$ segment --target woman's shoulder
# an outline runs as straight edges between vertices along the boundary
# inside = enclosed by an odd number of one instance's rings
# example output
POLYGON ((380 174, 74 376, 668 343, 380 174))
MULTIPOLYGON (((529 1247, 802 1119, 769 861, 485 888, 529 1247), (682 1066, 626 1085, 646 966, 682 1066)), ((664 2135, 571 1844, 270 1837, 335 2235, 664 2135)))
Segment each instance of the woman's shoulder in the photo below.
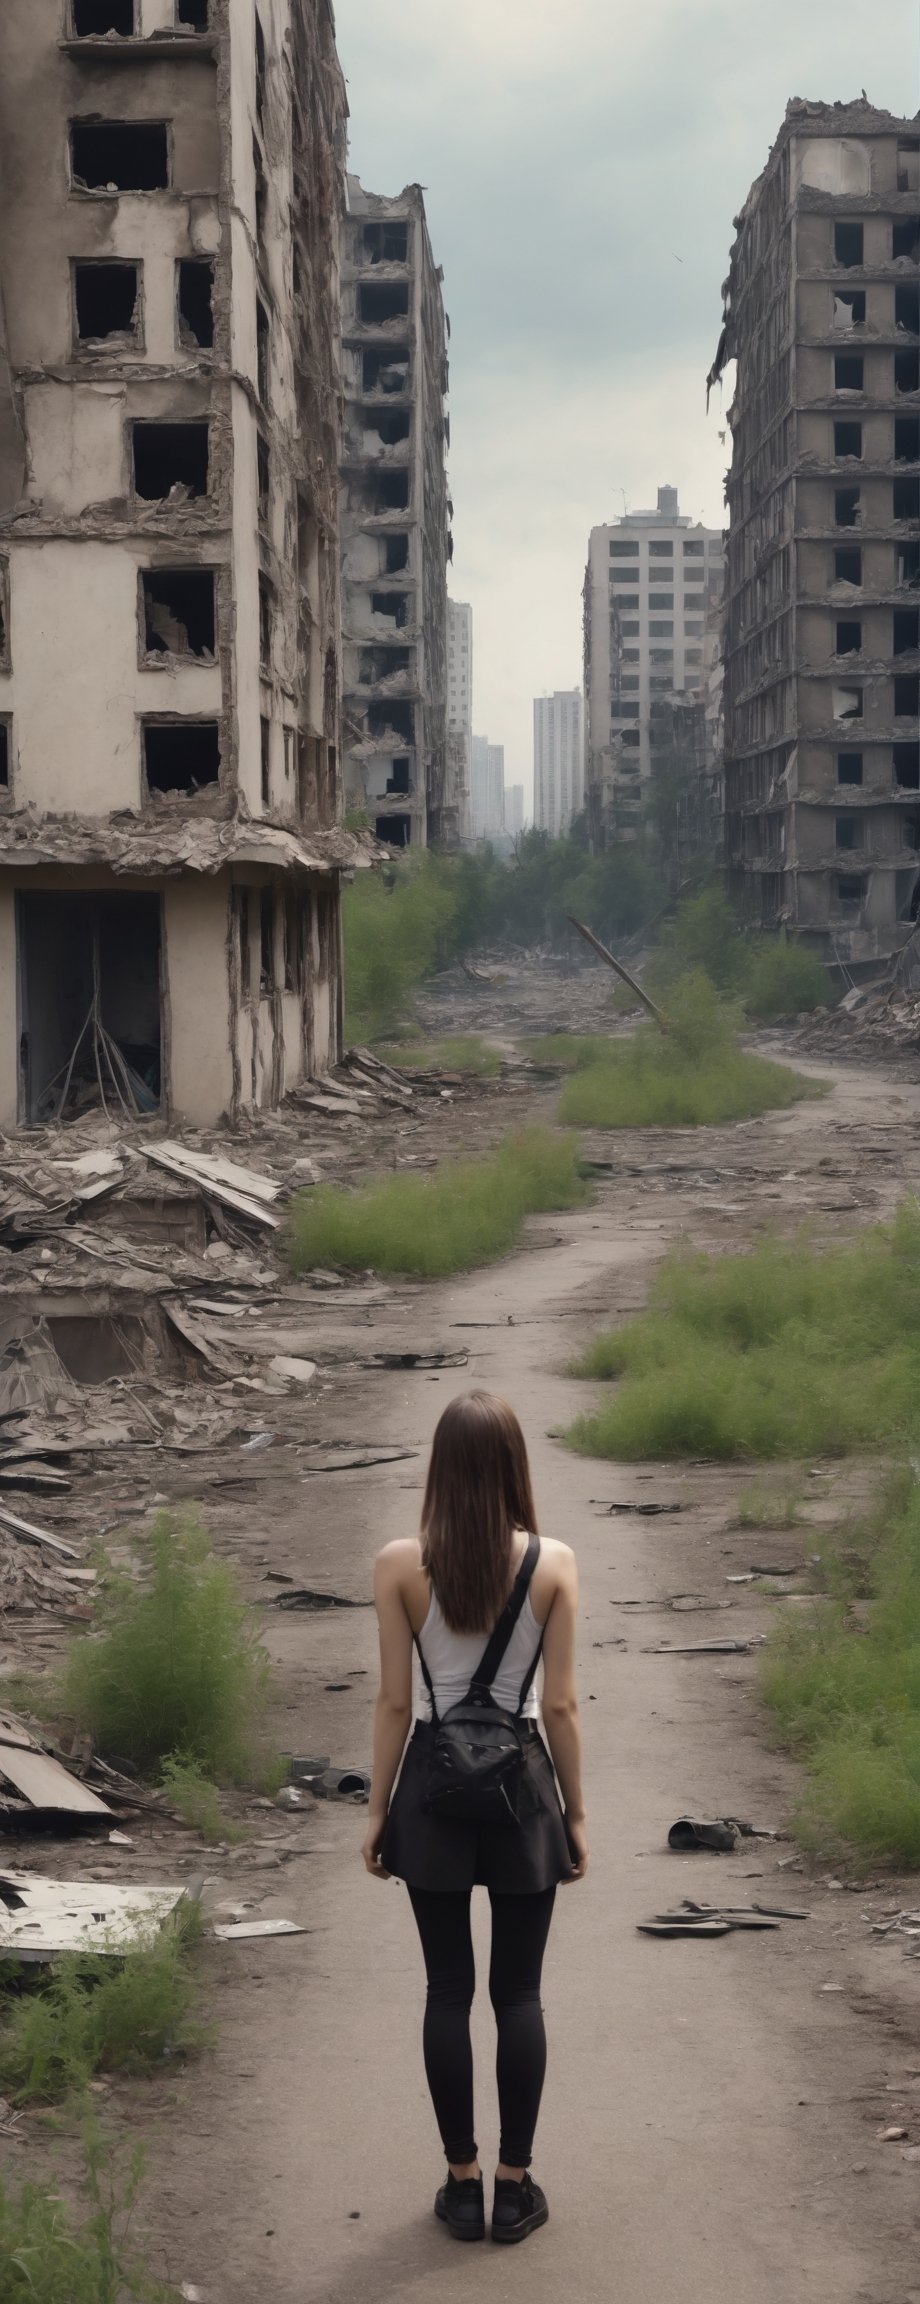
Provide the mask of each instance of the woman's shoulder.
POLYGON ((555 1568, 560 1574, 568 1574, 576 1567, 576 1558, 573 1548, 568 1544, 558 1539, 540 1535, 540 1562, 555 1568))
POLYGON ((418 1537, 393 1539, 378 1552, 375 1563, 378 1580, 399 1584, 405 1576, 421 1573, 421 1545, 418 1537))

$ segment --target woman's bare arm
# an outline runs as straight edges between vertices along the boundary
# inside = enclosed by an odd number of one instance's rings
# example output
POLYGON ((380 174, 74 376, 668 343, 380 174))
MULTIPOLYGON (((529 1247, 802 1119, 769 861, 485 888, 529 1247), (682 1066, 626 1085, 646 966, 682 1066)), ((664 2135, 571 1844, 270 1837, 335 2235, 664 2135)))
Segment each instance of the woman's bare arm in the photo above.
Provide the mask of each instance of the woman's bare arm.
POLYGON ((583 1878, 589 1859, 581 1776, 581 1734, 575 1670, 578 1575, 574 1554, 566 1547, 559 1547, 559 1581, 546 1624, 543 1650, 544 1672, 542 1707, 545 1733, 562 1794, 567 1829, 574 1856, 573 1877, 583 1878))
POLYGON ((412 1718, 412 1631, 400 1587, 407 1557, 407 1545, 398 1541, 384 1549, 375 1562, 374 1594, 379 1626, 380 1658, 380 1686, 376 1705, 372 1773, 367 1829, 362 1854, 367 1868, 376 1878, 388 1878, 377 1859, 391 1796, 412 1718))

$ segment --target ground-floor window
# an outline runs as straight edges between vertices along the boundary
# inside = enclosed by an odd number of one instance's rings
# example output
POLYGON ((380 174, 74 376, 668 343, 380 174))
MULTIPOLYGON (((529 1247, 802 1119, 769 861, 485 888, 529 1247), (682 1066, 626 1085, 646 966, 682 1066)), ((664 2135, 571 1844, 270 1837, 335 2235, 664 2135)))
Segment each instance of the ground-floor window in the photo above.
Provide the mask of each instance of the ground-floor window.
POLYGON ((102 1106, 114 1115, 155 1113, 161 1094, 161 905, 156 893, 26 891, 17 896, 20 1082, 21 1117, 31 1122, 73 1118, 89 1108, 102 1106))

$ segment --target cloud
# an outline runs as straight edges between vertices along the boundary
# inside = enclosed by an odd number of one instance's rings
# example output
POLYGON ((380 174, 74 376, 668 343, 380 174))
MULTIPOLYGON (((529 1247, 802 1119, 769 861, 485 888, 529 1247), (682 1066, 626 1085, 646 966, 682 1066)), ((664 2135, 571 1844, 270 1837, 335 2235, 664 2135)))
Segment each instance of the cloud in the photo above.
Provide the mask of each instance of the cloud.
POLYGON ((842 100, 860 93, 898 112, 916 81, 915 0, 877 0, 870 16, 833 0, 773 0, 769 13, 731 0, 643 0, 478 0, 337 0, 338 40, 352 107, 351 165, 370 189, 395 193, 408 181, 422 181, 451 320, 451 471, 458 549, 451 589, 474 604, 475 724, 506 745, 509 781, 531 781, 532 696, 580 677, 581 589, 590 526, 630 505, 653 502, 660 482, 678 484, 684 510, 719 524, 726 453, 717 406, 706 421, 704 381, 718 333, 734 216, 764 164, 791 94, 842 100))

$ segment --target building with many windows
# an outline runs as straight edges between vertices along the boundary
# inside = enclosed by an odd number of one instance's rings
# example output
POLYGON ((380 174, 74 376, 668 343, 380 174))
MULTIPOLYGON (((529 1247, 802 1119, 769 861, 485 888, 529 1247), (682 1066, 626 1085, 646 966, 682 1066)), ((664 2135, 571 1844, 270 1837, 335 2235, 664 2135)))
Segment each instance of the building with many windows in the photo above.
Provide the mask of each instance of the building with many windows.
POLYGON ((534 699, 534 825, 556 838, 564 836, 584 806, 584 716, 581 690, 576 689, 534 699))
POLYGON ((789 924, 829 960, 857 969, 893 954, 909 936, 920 900, 920 127, 859 102, 829 106, 795 100, 736 224, 723 331, 711 382, 736 358, 725 646, 725 840, 731 886, 756 922, 789 924))
POLYGON ((472 727, 473 695, 473 615, 471 606, 448 598, 447 655, 448 677, 447 712, 448 746, 450 756, 449 777, 458 795, 459 836, 463 839, 469 838, 471 831, 472 727))
POLYGON ((654 511, 637 511, 591 531, 584 595, 587 807, 594 845, 627 836, 638 826, 653 769, 653 713, 659 700, 702 687, 707 677, 707 629, 722 597, 724 562, 723 535, 681 516, 677 489, 662 486, 654 511))
POLYGON ((339 310, 337 261, 347 107, 328 0, 55 0, 5 0, 0 25, 0 708, 0 1126, 65 1117, 100 1099, 121 1116, 165 1109, 203 1123, 277 1100, 291 1083, 336 1059, 341 1033, 339 874, 361 851, 341 825, 337 507, 339 310))
POLYGON ((488 737, 472 737, 471 826, 473 839, 490 841, 501 835, 504 829, 504 746, 490 744, 488 737))

